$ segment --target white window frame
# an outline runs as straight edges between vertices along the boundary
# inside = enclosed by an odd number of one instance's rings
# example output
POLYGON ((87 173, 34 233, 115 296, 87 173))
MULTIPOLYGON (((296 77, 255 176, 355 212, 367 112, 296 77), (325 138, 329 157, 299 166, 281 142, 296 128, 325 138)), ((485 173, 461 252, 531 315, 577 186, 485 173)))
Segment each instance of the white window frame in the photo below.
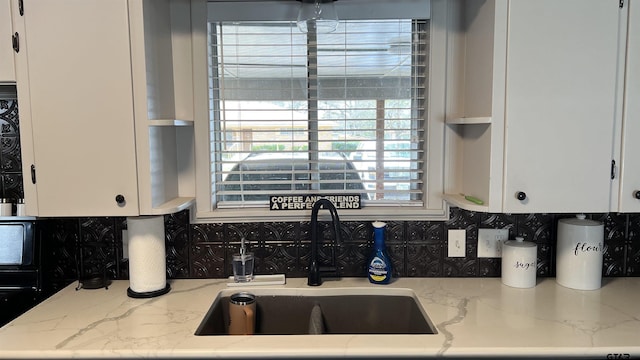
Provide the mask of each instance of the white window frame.
MULTIPOLYGON (((425 122, 427 154, 423 181, 426 185, 422 207, 396 205, 385 207, 379 206, 354 210, 340 210, 340 216, 343 221, 396 220, 444 220, 448 218, 449 209, 443 199, 445 164, 444 159, 445 137, 445 104, 447 61, 447 7, 446 0, 431 0, 430 18, 431 18, 428 92, 429 96, 425 122)), ((202 0, 194 2, 192 14, 199 16, 192 19, 192 25, 195 30, 193 46, 194 59, 195 113, 194 135, 196 159, 196 201, 194 222, 199 223, 222 222, 303 221, 309 219, 310 211, 302 210, 272 211, 266 208, 213 209, 212 198, 210 160, 207 27, 207 3, 202 0)), ((246 10, 243 20, 258 20, 264 6, 285 9, 291 13, 291 1, 259 1, 255 7, 243 0, 224 0, 231 8, 240 1, 246 10)), ((373 5, 386 6, 390 10, 398 6, 398 1, 372 0, 342 0, 335 3, 360 12, 364 9, 374 9, 373 5)), ((282 15, 294 19, 295 13, 282 15)), ((410 4, 415 2, 411 0, 400 0, 410 4)))

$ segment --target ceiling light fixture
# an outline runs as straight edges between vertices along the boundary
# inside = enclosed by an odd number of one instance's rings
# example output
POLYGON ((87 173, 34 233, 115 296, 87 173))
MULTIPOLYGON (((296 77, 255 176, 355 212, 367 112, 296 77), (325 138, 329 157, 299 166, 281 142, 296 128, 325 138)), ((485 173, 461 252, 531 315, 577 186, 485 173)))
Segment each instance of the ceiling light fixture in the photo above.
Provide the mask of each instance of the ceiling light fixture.
POLYGON ((297 21, 297 25, 300 31, 304 33, 310 32, 321 33, 330 33, 336 30, 338 25, 338 17, 334 2, 335 0, 298 0, 300 4, 297 21))

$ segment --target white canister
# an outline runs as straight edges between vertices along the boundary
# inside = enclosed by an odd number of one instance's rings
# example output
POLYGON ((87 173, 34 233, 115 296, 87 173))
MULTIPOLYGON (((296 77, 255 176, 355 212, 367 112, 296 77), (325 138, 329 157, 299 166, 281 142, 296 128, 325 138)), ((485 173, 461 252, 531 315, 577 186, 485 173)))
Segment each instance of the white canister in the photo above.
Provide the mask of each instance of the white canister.
POLYGON ((17 199, 16 204, 16 216, 26 216, 26 211, 24 201, 24 199, 17 199))
POLYGON ((12 216, 12 206, 13 206, 10 199, 4 198, 0 198, 0 216, 12 216))
POLYGON ((604 228, 601 222, 585 219, 584 215, 580 214, 573 218, 560 219, 558 223, 556 266, 556 280, 558 284, 569 288, 581 290, 595 290, 601 287, 603 264, 604 228))
POLYGON ((508 286, 519 288, 530 288, 535 287, 536 283, 537 257, 537 244, 525 241, 522 237, 516 237, 516 240, 511 240, 505 241, 502 247, 502 275, 501 277, 502 283, 508 286))

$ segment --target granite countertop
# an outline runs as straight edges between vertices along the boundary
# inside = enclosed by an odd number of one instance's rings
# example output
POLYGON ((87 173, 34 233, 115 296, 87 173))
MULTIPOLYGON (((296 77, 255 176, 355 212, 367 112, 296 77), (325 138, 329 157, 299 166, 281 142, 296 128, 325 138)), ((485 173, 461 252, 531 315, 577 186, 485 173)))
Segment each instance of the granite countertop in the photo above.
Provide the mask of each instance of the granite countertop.
MULTIPOLYGON (((228 288, 225 279, 173 280, 171 293, 151 299, 133 299, 126 296, 128 281, 116 281, 107 289, 75 291, 75 284, 70 285, 25 314, 0 329, 0 358, 105 358, 136 357, 187 358, 360 357, 499 356, 512 358, 517 356, 588 357, 597 359, 620 358, 640 358, 640 278, 610 278, 604 280, 602 289, 591 291, 573 290, 557 285, 553 278, 541 279, 533 289, 517 289, 502 285, 499 278, 402 278, 386 287, 413 289, 439 333, 434 335, 325 335, 195 336, 194 332, 219 292, 228 288)), ((325 281, 321 288, 385 287, 369 284, 366 278, 348 278, 332 281, 325 281)), ((287 285, 271 286, 277 288, 307 288, 305 279, 287 279, 287 285)))

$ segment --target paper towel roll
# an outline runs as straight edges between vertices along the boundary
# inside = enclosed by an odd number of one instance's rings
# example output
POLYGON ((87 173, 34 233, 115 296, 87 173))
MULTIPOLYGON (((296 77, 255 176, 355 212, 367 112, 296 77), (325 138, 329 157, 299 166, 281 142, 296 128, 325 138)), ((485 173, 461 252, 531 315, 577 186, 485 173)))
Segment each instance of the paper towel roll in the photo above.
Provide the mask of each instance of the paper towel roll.
POLYGON ((129 255, 129 272, 130 286, 128 290, 129 297, 151 297, 163 294, 169 291, 169 287, 166 280, 166 258, 165 243, 164 220, 163 216, 143 216, 139 217, 128 217, 127 222, 129 241, 128 249, 129 255))

